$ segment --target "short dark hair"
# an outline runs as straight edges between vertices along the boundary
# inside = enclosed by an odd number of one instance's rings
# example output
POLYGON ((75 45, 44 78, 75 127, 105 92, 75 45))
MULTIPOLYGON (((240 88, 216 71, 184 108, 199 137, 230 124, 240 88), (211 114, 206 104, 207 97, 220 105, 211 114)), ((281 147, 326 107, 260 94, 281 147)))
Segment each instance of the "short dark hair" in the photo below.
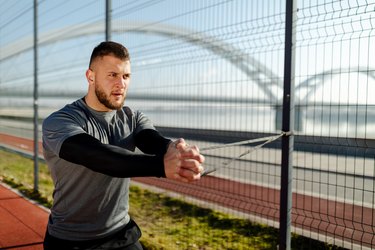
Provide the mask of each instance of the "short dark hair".
POLYGON ((92 53, 91 56, 89 66, 91 66, 92 62, 97 58, 102 57, 108 55, 112 55, 119 59, 126 61, 131 59, 128 51, 127 48, 122 45, 122 44, 111 41, 104 41, 106 42, 102 42, 94 48, 92 53))

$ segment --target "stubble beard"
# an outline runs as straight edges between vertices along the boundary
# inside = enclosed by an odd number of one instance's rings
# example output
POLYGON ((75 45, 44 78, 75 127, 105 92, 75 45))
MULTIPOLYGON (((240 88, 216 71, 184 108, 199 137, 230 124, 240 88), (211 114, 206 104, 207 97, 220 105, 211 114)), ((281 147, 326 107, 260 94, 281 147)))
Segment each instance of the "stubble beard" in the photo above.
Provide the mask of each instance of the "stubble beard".
POLYGON ((107 95, 99 86, 95 86, 95 93, 99 102, 105 106, 107 108, 113 110, 117 110, 122 108, 124 104, 125 99, 125 95, 121 103, 113 102, 110 100, 110 96, 107 95))

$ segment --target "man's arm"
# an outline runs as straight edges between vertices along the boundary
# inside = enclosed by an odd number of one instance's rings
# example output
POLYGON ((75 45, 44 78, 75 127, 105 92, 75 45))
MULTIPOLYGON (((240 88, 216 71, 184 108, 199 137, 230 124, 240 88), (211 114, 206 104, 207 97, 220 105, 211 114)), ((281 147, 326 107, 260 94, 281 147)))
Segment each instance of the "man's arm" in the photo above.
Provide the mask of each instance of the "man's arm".
POLYGON ((149 154, 164 155, 168 149, 168 145, 172 142, 171 140, 164 137, 157 131, 153 129, 144 129, 135 135, 135 145, 143 152, 147 154, 149 154))
POLYGON ((195 146, 188 146, 183 139, 179 139, 171 143, 168 142, 165 154, 146 155, 142 154, 138 154, 128 150, 118 147, 112 145, 104 144, 95 138, 85 133, 81 133, 70 137, 65 140, 62 145, 59 154, 60 158, 78 164, 82 165, 94 171, 115 177, 144 177, 148 176, 165 177, 186 182, 194 181, 199 179, 203 169, 201 165, 204 161, 204 157, 199 153, 199 149, 195 146))
POLYGON ((126 178, 127 177, 143 177, 148 176, 165 177, 163 155, 150 155, 138 154, 128 150, 115 146, 101 143, 99 140, 85 133, 81 133, 70 137, 65 140, 62 145, 59 153, 59 157, 65 160, 82 165, 96 172, 102 173, 110 176, 126 178))
POLYGON ((187 182, 193 180, 199 179, 202 172, 203 172, 203 168, 200 164, 204 162, 204 157, 199 154, 199 149, 195 146, 188 146, 183 139, 179 139, 174 142, 162 136, 158 131, 151 129, 145 129, 136 134, 135 138, 135 142, 136 146, 144 152, 149 154, 164 155, 165 173, 166 177, 175 179, 187 182), (185 160, 180 162, 175 162, 175 167, 170 162, 174 162, 174 158, 176 149, 179 155, 177 158, 185 160), (169 167, 170 164, 173 167, 169 167), (183 161, 184 165, 181 164, 183 161))

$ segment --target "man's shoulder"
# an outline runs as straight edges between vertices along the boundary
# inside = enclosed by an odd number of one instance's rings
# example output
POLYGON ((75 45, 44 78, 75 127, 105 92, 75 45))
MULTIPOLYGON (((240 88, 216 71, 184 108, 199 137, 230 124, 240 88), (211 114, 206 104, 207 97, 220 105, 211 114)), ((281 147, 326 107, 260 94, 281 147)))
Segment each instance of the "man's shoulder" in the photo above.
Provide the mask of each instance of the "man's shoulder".
POLYGON ((128 106, 123 106, 121 110, 120 110, 124 115, 126 117, 131 120, 135 120, 136 121, 145 117, 145 114, 139 110, 133 109, 128 106))
POLYGON ((127 117, 131 117, 134 116, 135 112, 128 106, 123 106, 121 110, 127 117))
POLYGON ((43 124, 47 124, 51 122, 55 123, 57 121, 63 119, 67 119, 81 116, 85 113, 83 105, 81 105, 80 100, 76 100, 76 101, 66 105, 60 109, 52 113, 44 119, 44 120, 43 124))

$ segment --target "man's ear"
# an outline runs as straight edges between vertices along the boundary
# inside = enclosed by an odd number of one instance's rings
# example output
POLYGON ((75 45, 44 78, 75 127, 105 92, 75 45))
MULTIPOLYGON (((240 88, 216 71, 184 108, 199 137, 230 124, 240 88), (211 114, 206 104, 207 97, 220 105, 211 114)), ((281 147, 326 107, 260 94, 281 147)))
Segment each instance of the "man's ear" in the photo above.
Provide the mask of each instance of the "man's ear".
POLYGON ((95 80, 95 75, 93 71, 89 69, 87 69, 86 72, 86 78, 89 83, 89 84, 93 84, 95 80))

